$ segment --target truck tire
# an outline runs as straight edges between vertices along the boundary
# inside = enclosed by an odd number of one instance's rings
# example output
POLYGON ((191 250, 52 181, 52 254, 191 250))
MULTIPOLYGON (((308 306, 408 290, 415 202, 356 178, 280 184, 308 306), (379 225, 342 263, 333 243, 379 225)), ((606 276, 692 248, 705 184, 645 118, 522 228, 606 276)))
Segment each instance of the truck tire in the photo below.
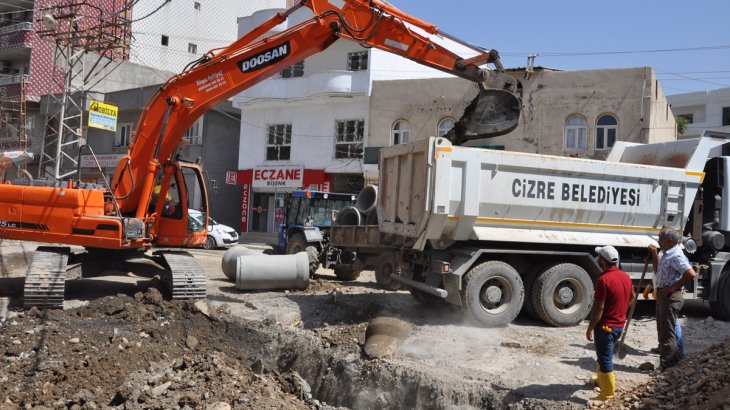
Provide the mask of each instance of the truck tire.
POLYGON ((532 297, 535 280, 539 276, 546 270, 554 265, 554 263, 539 263, 539 264, 532 266, 522 278, 525 291, 525 297, 523 305, 523 311, 533 318, 538 320, 542 320, 537 314, 534 307, 532 297))
POLYGON ((546 269, 537 277, 532 289, 532 305, 538 317, 550 325, 562 327, 576 325, 586 318, 592 307, 594 290, 592 280, 586 271, 579 266, 571 263, 560 263, 546 269))
POLYGON ((712 316, 720 320, 730 320, 730 270, 721 275, 717 283, 718 289, 719 300, 715 302, 710 302, 712 316))
POLYGON ((509 264, 499 261, 488 261, 478 265, 470 270, 464 277, 464 284, 461 294, 461 300, 462 310, 476 322, 486 327, 502 326, 512 322, 522 309, 524 298, 524 289, 522 280, 518 272, 509 264))
POLYGON ((291 235, 287 243, 286 254, 295 254, 301 252, 306 252, 309 259, 309 273, 310 277, 313 277, 319 267, 319 253, 316 247, 308 244, 303 234, 299 233, 296 233, 291 235))
POLYGON ((400 283, 392 279, 391 275, 398 275, 401 268, 398 258, 394 252, 388 251, 379 255, 376 262, 375 271, 376 282, 383 288, 389 290, 398 290, 401 288, 400 283))

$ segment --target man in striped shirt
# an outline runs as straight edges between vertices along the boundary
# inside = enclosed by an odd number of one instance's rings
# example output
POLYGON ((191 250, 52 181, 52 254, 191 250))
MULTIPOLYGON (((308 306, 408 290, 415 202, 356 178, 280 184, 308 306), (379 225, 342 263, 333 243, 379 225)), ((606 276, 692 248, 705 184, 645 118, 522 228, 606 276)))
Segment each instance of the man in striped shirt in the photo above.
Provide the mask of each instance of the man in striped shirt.
POLYGON ((675 325, 679 312, 683 306, 684 300, 682 291, 683 287, 697 276, 691 265, 679 245, 681 238, 677 231, 668 227, 664 227, 659 234, 659 247, 664 253, 660 260, 656 246, 650 244, 649 249, 654 269, 656 291, 657 295, 656 308, 656 316, 660 353, 660 368, 664 370, 674 365, 680 360, 675 329, 675 325))

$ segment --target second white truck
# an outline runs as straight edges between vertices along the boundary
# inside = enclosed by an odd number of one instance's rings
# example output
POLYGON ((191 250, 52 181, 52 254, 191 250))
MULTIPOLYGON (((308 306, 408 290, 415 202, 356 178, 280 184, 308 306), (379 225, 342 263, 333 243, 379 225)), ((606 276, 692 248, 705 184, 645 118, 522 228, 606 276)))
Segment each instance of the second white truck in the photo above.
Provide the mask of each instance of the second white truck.
POLYGON ((441 137, 421 140, 382 149, 379 165, 378 226, 335 226, 331 233, 333 245, 355 251, 367 265, 374 265, 379 283, 391 288, 406 286, 420 303, 449 303, 460 306, 473 320, 488 327, 510 323, 522 309, 553 326, 576 325, 588 315, 593 302, 593 278, 600 273, 592 252, 596 246, 614 245, 621 253, 621 267, 638 282, 649 243, 654 243, 663 226, 673 227, 684 234, 684 247, 700 276, 687 288, 686 298, 708 300, 716 317, 730 319, 730 243, 725 240, 730 230, 730 158, 725 144, 730 141, 730 133, 705 132, 701 138, 646 145, 617 142, 606 161, 592 160, 454 146, 441 137))

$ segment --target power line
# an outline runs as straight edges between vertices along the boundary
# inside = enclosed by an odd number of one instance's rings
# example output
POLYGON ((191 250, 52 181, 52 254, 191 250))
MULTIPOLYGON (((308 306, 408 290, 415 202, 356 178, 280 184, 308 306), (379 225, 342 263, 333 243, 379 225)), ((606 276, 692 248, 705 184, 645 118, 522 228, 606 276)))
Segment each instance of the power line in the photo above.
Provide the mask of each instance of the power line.
MULTIPOLYGON (((541 57, 555 57, 578 56, 605 55, 636 54, 661 53, 679 52, 698 51, 719 50, 730 49, 730 45, 716 45, 714 46, 704 46, 684 48, 656 49, 617 51, 595 51, 573 52, 536 52, 541 57)), ((536 53, 499 53, 503 56, 526 56, 536 53)))

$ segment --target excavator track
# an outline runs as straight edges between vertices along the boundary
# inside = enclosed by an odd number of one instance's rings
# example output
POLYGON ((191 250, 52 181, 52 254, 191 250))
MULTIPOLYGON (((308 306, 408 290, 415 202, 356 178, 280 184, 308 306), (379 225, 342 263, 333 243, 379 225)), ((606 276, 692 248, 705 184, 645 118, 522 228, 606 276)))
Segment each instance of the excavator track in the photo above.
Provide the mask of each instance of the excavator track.
POLYGON ((183 251, 166 251, 156 253, 164 258, 171 271, 171 291, 173 300, 188 299, 198 299, 206 297, 206 280, 204 272, 200 264, 190 253, 183 251))
POLYGON ((63 308, 66 270, 70 252, 70 247, 48 247, 42 246, 37 248, 33 255, 26 274, 24 289, 24 308, 34 307, 57 308, 63 308))

